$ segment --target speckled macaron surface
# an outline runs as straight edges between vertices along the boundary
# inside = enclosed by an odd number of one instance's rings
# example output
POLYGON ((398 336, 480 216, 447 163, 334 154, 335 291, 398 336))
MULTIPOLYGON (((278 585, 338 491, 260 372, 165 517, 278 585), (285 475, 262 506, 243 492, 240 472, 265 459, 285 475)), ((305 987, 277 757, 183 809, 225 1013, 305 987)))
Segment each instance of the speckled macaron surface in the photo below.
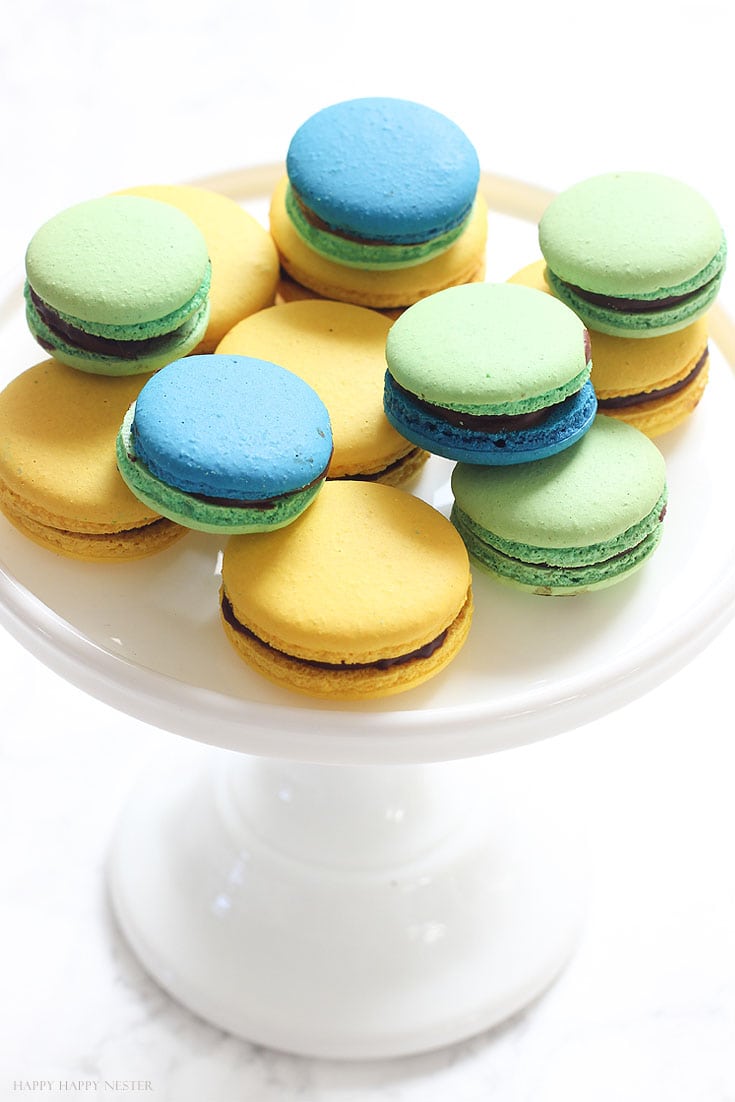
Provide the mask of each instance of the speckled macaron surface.
POLYGON ((273 361, 300 376, 319 394, 329 411, 334 443, 334 450, 327 478, 371 478, 397 485, 412 475, 428 456, 400 435, 388 422, 383 409, 383 383, 385 371, 385 346, 391 322, 378 312, 349 304, 314 299, 282 304, 257 313, 236 325, 219 344, 217 351, 222 354, 240 354, 273 361))
POLYGON ((211 283, 209 293, 210 312, 206 332, 194 351, 198 353, 214 352, 218 343, 231 328, 242 319, 273 304, 279 279, 279 262, 274 242, 265 227, 236 201, 222 194, 196 186, 154 184, 129 188, 118 194, 135 195, 168 203, 189 216, 203 235, 211 263, 211 283))
POLYGON ((367 97, 329 105, 304 122, 295 133, 288 148, 286 163, 289 185, 285 199, 287 211, 298 233, 318 252, 344 265, 369 268, 393 267, 420 263, 450 246, 469 217, 479 184, 479 163, 473 144, 456 123, 429 107, 408 100, 385 97, 367 97))
POLYGON ((610 585, 633 573, 653 553, 660 539, 667 498, 665 462, 659 450, 644 434, 624 422, 598 414, 590 431, 568 450, 535 463, 506 468, 481 468, 458 463, 451 480, 455 500, 451 518, 463 537, 473 561, 505 581, 540 594, 569 594, 610 585))
POLYGON ((137 196, 107 196, 71 206, 50 219, 34 234, 26 253, 26 316, 33 336, 60 361, 89 372, 113 374, 147 373, 192 350, 205 334, 209 313, 208 295, 211 269, 205 239, 190 218, 168 204, 137 196))
POLYGON ((401 434, 438 455, 466 462, 511 464, 535 459, 570 445, 589 427, 597 404, 589 381, 590 367, 586 329, 574 313, 551 297, 523 287, 484 283, 452 288, 432 296, 410 308, 391 327, 386 346, 387 370, 384 401, 387 417, 401 434))
POLYGON ((718 292, 726 262, 726 242, 718 218, 707 200, 683 182, 654 173, 622 172, 598 175, 578 183, 553 198, 539 222, 539 244, 548 268, 546 277, 555 294, 577 312, 590 328, 609 334, 645 337, 685 327, 710 308, 718 292))
POLYGON ((139 377, 114 378, 80 372, 55 360, 46 360, 18 375, 0 394, 0 508, 17 529, 43 547, 69 557, 91 561, 112 561, 138 558, 163 549, 185 534, 185 529, 166 520, 132 494, 116 470, 115 441, 121 419, 146 379, 139 377))
POLYGON ((213 354, 177 360, 150 378, 125 417, 118 439, 118 461, 123 478, 137 496, 163 514, 187 527, 214 532, 253 532, 288 524, 314 500, 324 480, 333 450, 328 410, 313 389, 300 378, 278 365, 252 357, 213 354))
POLYGON ((462 540, 444 516, 423 501, 399 489, 377 483, 327 481, 315 504, 291 525, 276 532, 230 538, 225 548, 222 573, 222 615, 226 634, 241 657, 271 681, 299 692, 342 700, 359 700, 405 691, 436 675, 456 656, 468 633, 472 610, 470 564, 462 540))

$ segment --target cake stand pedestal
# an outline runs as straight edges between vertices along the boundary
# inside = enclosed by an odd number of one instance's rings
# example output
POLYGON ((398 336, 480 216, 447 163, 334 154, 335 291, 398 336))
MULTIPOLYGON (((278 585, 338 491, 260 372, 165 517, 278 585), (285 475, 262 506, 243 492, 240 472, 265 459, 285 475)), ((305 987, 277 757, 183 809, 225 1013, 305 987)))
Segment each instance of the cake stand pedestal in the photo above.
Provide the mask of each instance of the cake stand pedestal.
MULTIPOLYGON (((110 890, 121 928, 144 964, 165 989, 208 1021, 251 1040, 304 1055, 350 1058, 389 1057, 429 1049, 478 1033, 523 1008, 553 980, 574 947, 584 907, 576 840, 558 822, 553 782, 529 783, 528 755, 499 753, 579 726, 634 699, 680 669, 731 619, 735 605, 735 513, 723 504, 731 499, 731 441, 735 396, 735 325, 717 306, 710 312, 711 368, 706 394, 693 417, 662 440, 670 492, 664 537, 652 563, 613 588, 564 600, 524 594, 473 571, 475 613, 468 641, 449 667, 429 683, 391 699, 344 707, 279 691, 244 665, 225 638, 217 614, 222 550, 216 537, 194 532, 162 554, 132 563, 82 565, 32 545, 0 516, 0 622, 39 659, 81 689, 132 716, 182 736, 175 760, 148 775, 119 820, 109 863, 110 890)), ((537 188, 482 173, 492 221, 487 278, 504 279, 535 257, 535 224, 551 194, 537 188)), ((20 278, 0 291, 1 384, 40 359, 25 322, 20 278)), ((239 200, 262 219, 283 166, 272 165, 197 182, 239 200)), ((432 456, 411 490, 447 515, 451 506, 450 463, 432 456)))
POLYGON ((111 854, 110 888, 119 923, 138 957, 163 987, 201 1017, 250 1041, 304 1055, 331 1058, 394 1057, 427 1050, 476 1034, 518 1011, 548 986, 572 952, 583 916, 583 896, 574 845, 541 814, 534 794, 503 782, 503 765, 488 761, 409 766, 332 766, 295 763, 201 749, 182 769, 180 760, 147 777, 121 817, 111 854))

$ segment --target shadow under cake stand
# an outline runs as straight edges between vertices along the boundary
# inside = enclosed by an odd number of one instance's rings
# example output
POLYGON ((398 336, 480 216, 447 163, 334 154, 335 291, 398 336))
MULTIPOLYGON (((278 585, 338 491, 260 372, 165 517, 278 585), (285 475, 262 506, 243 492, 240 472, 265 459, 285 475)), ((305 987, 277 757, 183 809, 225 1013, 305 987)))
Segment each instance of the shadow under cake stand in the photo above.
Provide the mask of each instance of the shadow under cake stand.
MULTIPOLYGON (((120 926, 142 963, 167 991, 203 1018, 247 1040, 305 1055, 335 1058, 383 1058, 429 1050, 486 1030, 524 1007, 551 983, 574 950, 584 913, 583 879, 573 844, 536 803, 536 794, 505 769, 495 754, 581 725, 634 699, 682 667, 731 617, 735 603, 735 532, 731 510, 728 443, 735 403, 735 328, 718 307, 711 313, 712 369, 704 400, 689 422, 659 441, 667 461, 670 501, 662 545, 640 573, 612 588, 564 600, 525 595, 475 572, 475 615, 469 640, 453 664, 433 681, 400 696, 355 707, 296 697, 264 682, 235 655, 219 625, 217 596, 222 552, 217 537, 194 533, 158 556, 135 563, 92 565, 69 561, 30 544, 0 517, 0 620, 27 649, 76 686, 124 712, 185 737, 179 754, 147 773, 119 819, 109 860, 110 893, 120 926)), ((488 278, 503 279, 534 257, 531 233, 550 195, 541 189, 482 174, 491 220, 488 278)), ((4 287, 0 304, 7 380, 40 358, 24 324, 18 281, 4 287)), ((236 198, 261 218, 282 166, 265 166, 199 182, 236 198)), ((432 457, 412 490, 448 514, 450 462, 432 457)))

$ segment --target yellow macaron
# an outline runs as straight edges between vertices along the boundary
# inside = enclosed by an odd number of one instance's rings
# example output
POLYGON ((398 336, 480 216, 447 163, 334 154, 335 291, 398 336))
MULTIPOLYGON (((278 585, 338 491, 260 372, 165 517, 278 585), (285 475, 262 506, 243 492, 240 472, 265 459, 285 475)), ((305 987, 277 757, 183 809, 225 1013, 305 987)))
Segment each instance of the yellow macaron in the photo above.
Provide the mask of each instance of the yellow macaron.
POLYGON ((97 561, 138 558, 161 550, 182 536, 187 530, 153 513, 130 492, 117 471, 115 443, 122 418, 148 376, 104 376, 80 371, 48 359, 18 375, 0 394, 0 509, 17 529, 43 547, 72 558, 97 561))
POLYGON ((378 271, 373 269, 352 268, 334 261, 316 252, 299 236, 286 210, 288 179, 285 175, 274 189, 270 209, 270 229, 279 253, 281 265, 290 278, 321 297, 384 310, 402 309, 437 291, 456 285, 483 280, 485 272, 485 254, 487 234, 487 202, 479 192, 465 230, 447 250, 429 260, 409 267, 378 271))
POLYGON ((318 393, 328 410, 332 427, 334 450, 327 477, 331 479, 356 478, 371 479, 394 485, 402 484, 417 471, 428 457, 428 453, 410 443, 389 424, 383 409, 385 346, 391 322, 377 311, 334 301, 314 299, 273 306, 250 316, 237 324, 218 345, 217 353, 243 355, 271 361, 300 376, 318 393))
MULTIPOLYGON (((705 315, 681 330, 644 339, 615 336, 589 330, 592 352, 591 379, 597 395, 600 412, 627 422, 653 439, 677 427, 692 413, 703 395, 709 375, 708 324, 705 315)), ((529 264, 512 275, 508 281, 552 294, 544 276, 546 264, 543 259, 529 264)))
POLYGON ((418 498, 399 489, 371 482, 327 482, 313 505, 292 524, 272 533, 230 537, 224 552, 221 595, 222 620, 226 634, 240 656, 257 671, 279 685, 306 694, 340 700, 358 700, 398 693, 418 685, 440 672, 455 657, 468 635, 472 611, 471 580, 467 552, 456 530, 443 515, 418 498))
POLYGON ((212 267, 209 296, 210 314, 205 336, 194 351, 198 353, 212 353, 225 333, 241 319, 274 303, 279 276, 279 262, 275 246, 269 232, 234 200, 216 192, 190 185, 145 185, 126 189, 118 194, 136 195, 165 202, 176 207, 190 218, 199 229, 206 242, 212 267))

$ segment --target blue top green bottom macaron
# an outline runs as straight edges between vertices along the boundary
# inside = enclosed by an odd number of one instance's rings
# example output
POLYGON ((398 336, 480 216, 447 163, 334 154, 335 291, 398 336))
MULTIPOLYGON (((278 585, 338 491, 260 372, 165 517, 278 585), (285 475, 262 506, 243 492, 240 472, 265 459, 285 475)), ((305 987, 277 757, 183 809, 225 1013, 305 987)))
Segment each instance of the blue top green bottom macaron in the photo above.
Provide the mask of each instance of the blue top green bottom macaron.
POLYGON ((285 159, 289 184, 286 195, 286 210, 295 230, 312 250, 342 266, 384 271, 423 263, 449 249, 467 226, 478 189, 480 170, 477 154, 467 135, 452 120, 423 104, 392 97, 365 97, 333 104, 310 117, 295 131, 285 159))
POLYGON ((153 510, 183 526, 209 532, 240 533, 266 531, 289 524, 314 500, 325 478, 332 452, 332 436, 328 411, 314 390, 298 376, 268 361, 243 356, 213 355, 187 357, 169 364, 148 380, 126 416, 117 439, 118 470, 133 493, 153 510))

